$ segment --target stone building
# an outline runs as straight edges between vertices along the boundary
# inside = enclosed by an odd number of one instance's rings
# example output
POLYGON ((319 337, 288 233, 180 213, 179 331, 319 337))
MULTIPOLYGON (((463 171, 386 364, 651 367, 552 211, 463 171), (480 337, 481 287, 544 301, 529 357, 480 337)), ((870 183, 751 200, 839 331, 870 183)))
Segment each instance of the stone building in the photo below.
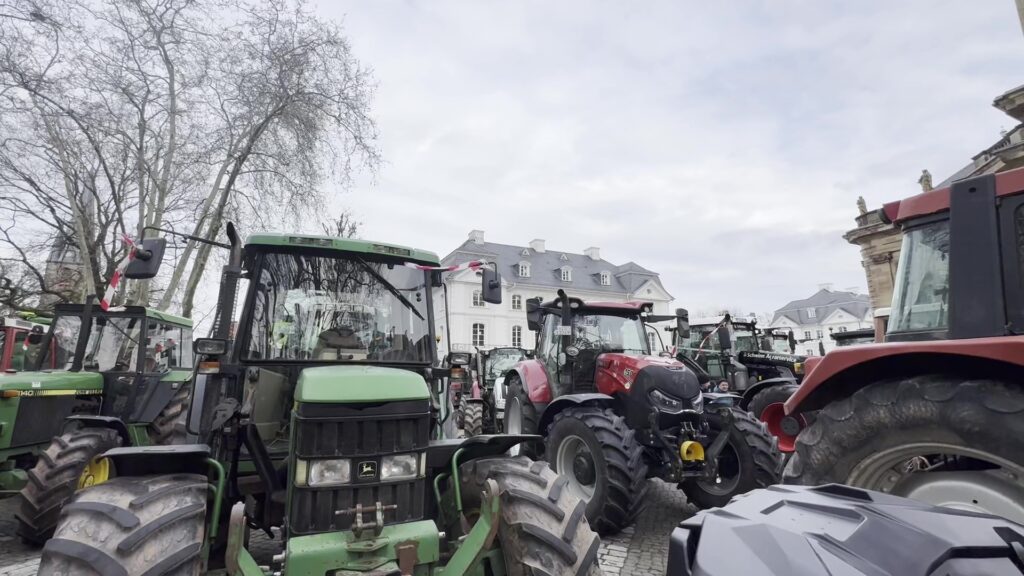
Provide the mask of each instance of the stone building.
MULTIPOLYGON (((80 286, 83 266, 79 251, 73 241, 59 235, 54 242, 49 253, 45 264, 43 277, 46 286, 49 290, 62 294, 68 300, 75 301, 80 292, 80 286)), ((61 299, 53 294, 42 294, 39 305, 41 309, 50 309, 61 299)))
MULTIPOLYGON (((857 227, 843 235, 847 241, 860 247, 872 306, 876 310, 890 306, 896 269, 898 262, 901 243, 901 233, 892 225, 882 221, 879 210, 868 211, 861 198, 858 203, 860 213, 856 219, 857 227)), ((966 178, 1008 170, 1024 166, 1024 84, 1002 94, 994 100, 993 105, 1019 123, 1014 128, 1001 134, 1001 138, 992 145, 975 155, 968 164, 938 184, 935 188, 948 187, 952 182, 966 178)), ((923 192, 932 189, 931 176, 926 169, 918 181, 923 192)))
POLYGON ((442 260, 443 267, 480 259, 496 263, 503 280, 503 302, 499 305, 485 303, 480 296, 479 271, 465 270, 445 274, 446 291, 438 291, 435 308, 442 350, 465 351, 511 345, 532 349, 535 343, 534 336, 526 327, 525 301, 536 296, 548 301, 554 298, 558 289, 563 289, 570 295, 586 300, 619 302, 632 300, 653 301, 655 314, 670 314, 672 297, 663 286, 658 274, 633 262, 615 264, 603 259, 598 247, 590 247, 579 253, 548 249, 543 239, 532 240, 526 245, 514 245, 486 242, 484 231, 474 230, 469 233, 467 240, 442 260))

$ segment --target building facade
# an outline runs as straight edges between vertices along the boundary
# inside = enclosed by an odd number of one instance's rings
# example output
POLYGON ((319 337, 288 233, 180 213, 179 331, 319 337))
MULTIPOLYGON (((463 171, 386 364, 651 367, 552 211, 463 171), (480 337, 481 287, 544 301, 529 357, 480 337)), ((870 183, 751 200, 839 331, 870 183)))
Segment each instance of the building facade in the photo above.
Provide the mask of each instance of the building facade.
POLYGON ((775 311, 770 327, 792 330, 797 341, 797 353, 816 356, 835 348, 835 340, 831 338, 831 334, 869 328, 873 326, 871 299, 868 295, 858 294, 852 291, 837 291, 832 289, 830 285, 821 285, 816 293, 808 298, 792 301, 775 311))
POLYGON ((672 297, 661 283, 659 275, 633 262, 617 265, 603 259, 598 247, 590 247, 579 253, 547 249, 544 239, 536 239, 523 246, 486 242, 484 231, 472 230, 466 241, 441 260, 444 267, 480 259, 495 263, 503 279, 503 302, 499 306, 483 302, 480 293, 480 273, 471 269, 445 274, 445 289, 437 292, 435 304, 438 333, 441 337, 440 349, 446 351, 471 351, 475 348, 485 349, 504 346, 516 346, 528 349, 534 349, 535 335, 527 329, 525 305, 527 299, 539 297, 546 301, 555 298, 558 289, 563 289, 571 296, 594 301, 652 301, 655 314, 670 314, 672 297))

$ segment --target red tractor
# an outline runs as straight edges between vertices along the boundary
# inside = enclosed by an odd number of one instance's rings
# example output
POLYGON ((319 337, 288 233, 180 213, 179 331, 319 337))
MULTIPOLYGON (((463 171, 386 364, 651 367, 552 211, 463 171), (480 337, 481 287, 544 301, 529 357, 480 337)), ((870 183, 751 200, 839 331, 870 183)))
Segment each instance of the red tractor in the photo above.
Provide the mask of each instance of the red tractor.
POLYGON ((785 416, 778 426, 791 439, 795 436, 795 453, 784 472, 786 482, 813 485, 836 482, 963 509, 988 511, 1024 523, 1024 178, 1024 168, 960 181, 883 207, 885 217, 902 228, 903 240, 885 343, 835 349, 823 357, 808 359, 803 384, 785 404, 785 416), (808 426, 806 415, 816 412, 816 421, 808 426))
MULTIPOLYGON (((520 362, 504 376, 507 387, 505 414, 507 433, 538 433, 545 436, 546 458, 567 481, 566 488, 587 502, 586 514, 591 526, 601 533, 614 533, 632 522, 642 509, 648 478, 658 478, 680 485, 690 502, 700 508, 723 506, 735 495, 778 482, 783 464, 775 441, 763 424, 722 395, 702 394, 696 374, 675 358, 651 355, 644 319, 653 318, 651 302, 584 302, 559 291, 556 299, 547 303, 535 298, 527 301, 527 326, 538 335, 535 358, 520 362)), ((689 329, 684 311, 674 319, 681 334, 689 329)))

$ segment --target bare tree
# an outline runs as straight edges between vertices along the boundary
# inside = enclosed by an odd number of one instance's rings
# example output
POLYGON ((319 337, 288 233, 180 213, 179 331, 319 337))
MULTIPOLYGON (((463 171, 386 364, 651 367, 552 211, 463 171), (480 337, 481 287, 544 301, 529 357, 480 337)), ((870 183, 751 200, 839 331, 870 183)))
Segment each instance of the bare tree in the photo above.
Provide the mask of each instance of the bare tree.
MULTIPOLYGON (((262 223, 264 213, 274 212, 282 224, 320 213, 323 183, 331 177, 345 185, 353 168, 377 166, 376 129, 368 114, 372 84, 337 28, 314 17, 301 0, 0 0, 0 256, 14 260, 21 282, 35 294, 68 301, 99 292, 127 250, 120 237, 144 237, 146 226, 188 228, 198 237, 216 238, 225 218, 262 223), (55 240, 70 243, 80 257, 80 279, 71 290, 53 288, 42 261, 55 240)), ((209 246, 188 243, 170 272, 159 304, 164 309, 180 301, 184 314, 192 312, 194 295, 209 257, 209 246)), ((139 282, 129 297, 135 303, 149 303, 151 287, 139 282)))

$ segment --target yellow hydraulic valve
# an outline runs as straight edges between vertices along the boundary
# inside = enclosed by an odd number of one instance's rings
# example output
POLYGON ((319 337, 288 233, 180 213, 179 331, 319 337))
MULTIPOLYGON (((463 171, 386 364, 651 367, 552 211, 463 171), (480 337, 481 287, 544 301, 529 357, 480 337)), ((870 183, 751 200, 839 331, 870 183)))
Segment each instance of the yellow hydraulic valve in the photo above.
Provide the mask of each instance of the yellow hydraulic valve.
POLYGON ((703 461, 705 457, 703 445, 696 441, 684 441, 680 447, 680 456, 684 462, 703 461))

